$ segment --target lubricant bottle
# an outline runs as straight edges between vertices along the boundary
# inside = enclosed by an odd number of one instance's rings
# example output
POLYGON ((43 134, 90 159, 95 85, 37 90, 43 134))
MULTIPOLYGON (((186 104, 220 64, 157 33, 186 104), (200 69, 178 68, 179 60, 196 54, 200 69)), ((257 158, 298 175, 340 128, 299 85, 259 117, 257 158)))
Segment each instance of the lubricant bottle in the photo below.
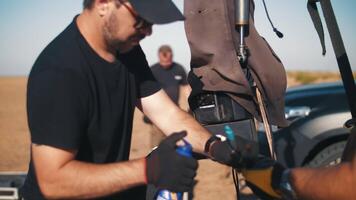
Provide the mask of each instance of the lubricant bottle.
MULTIPOLYGON (((187 192, 183 193, 174 193, 167 190, 160 190, 157 195, 156 200, 188 200, 188 194, 187 192)), ((192 147, 190 143, 183 139, 184 145, 180 146, 177 147, 176 150, 180 155, 188 157, 192 157, 192 147)))

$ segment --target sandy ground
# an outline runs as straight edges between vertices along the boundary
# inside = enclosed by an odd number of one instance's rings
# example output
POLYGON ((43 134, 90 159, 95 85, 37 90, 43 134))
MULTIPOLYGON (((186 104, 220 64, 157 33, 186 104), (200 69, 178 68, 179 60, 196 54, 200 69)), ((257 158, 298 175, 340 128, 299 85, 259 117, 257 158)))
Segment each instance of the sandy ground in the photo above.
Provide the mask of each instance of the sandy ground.
POLYGON ((26 109, 26 90, 27 78, 0 78, 0 153, 0 171, 20 171, 27 170, 27 166, 29 159, 29 146, 30 142, 27 124, 26 109))
MULTIPOLYGON (((21 77, 2 77, 0 80, 0 159, 0 171, 26 171, 28 167, 29 157, 29 153, 30 137, 27 125, 26 110, 26 90, 27 78, 21 77)), ((197 184, 194 191, 195 200, 214 200, 218 199, 231 200, 235 199, 235 191, 229 168, 218 164, 208 160, 199 161, 199 166, 197 178, 197 184)), ((149 151, 149 133, 150 127, 142 122, 142 113, 136 109, 135 113, 131 151, 131 158, 135 158, 145 156, 149 151)), ((299 85, 298 81, 291 77, 288 80, 288 86, 299 85)), ((181 102, 183 106, 187 106, 185 102, 181 102)))

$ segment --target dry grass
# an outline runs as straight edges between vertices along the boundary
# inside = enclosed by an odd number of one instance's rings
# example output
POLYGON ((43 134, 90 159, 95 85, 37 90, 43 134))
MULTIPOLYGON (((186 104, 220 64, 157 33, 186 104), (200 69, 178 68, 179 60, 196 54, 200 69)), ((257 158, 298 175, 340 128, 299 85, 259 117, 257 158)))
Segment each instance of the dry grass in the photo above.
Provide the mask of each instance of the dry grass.
MULTIPOLYGON (((287 71, 288 79, 288 86, 292 86, 299 85, 315 83, 328 82, 332 82, 336 81, 341 80, 341 78, 340 73, 336 72, 325 72, 321 71, 317 72, 303 71, 289 71, 288 73, 287 71)), ((356 72, 354 72, 352 76, 356 77, 356 72)))

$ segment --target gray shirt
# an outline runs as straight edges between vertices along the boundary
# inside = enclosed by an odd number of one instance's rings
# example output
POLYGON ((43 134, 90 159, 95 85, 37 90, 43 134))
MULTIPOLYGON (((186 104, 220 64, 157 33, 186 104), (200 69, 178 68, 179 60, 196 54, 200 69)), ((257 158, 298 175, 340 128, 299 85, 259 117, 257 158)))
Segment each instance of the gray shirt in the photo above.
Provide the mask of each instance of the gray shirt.
POLYGON ((179 86, 182 85, 187 85, 187 78, 186 73, 183 67, 179 64, 173 62, 172 66, 167 69, 161 67, 159 63, 154 64, 151 68, 152 71, 156 79, 161 85, 161 86, 168 95, 172 100, 174 102, 178 105, 179 95, 179 86))

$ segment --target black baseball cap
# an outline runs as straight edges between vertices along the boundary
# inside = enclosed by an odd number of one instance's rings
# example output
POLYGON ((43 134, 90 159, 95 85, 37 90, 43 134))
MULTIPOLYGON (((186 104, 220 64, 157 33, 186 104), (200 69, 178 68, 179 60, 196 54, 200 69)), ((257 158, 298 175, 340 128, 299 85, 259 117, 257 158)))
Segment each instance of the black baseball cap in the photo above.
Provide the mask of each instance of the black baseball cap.
POLYGON ((183 15, 171 0, 128 0, 131 4, 140 17, 153 24, 163 24, 186 19, 183 15))

